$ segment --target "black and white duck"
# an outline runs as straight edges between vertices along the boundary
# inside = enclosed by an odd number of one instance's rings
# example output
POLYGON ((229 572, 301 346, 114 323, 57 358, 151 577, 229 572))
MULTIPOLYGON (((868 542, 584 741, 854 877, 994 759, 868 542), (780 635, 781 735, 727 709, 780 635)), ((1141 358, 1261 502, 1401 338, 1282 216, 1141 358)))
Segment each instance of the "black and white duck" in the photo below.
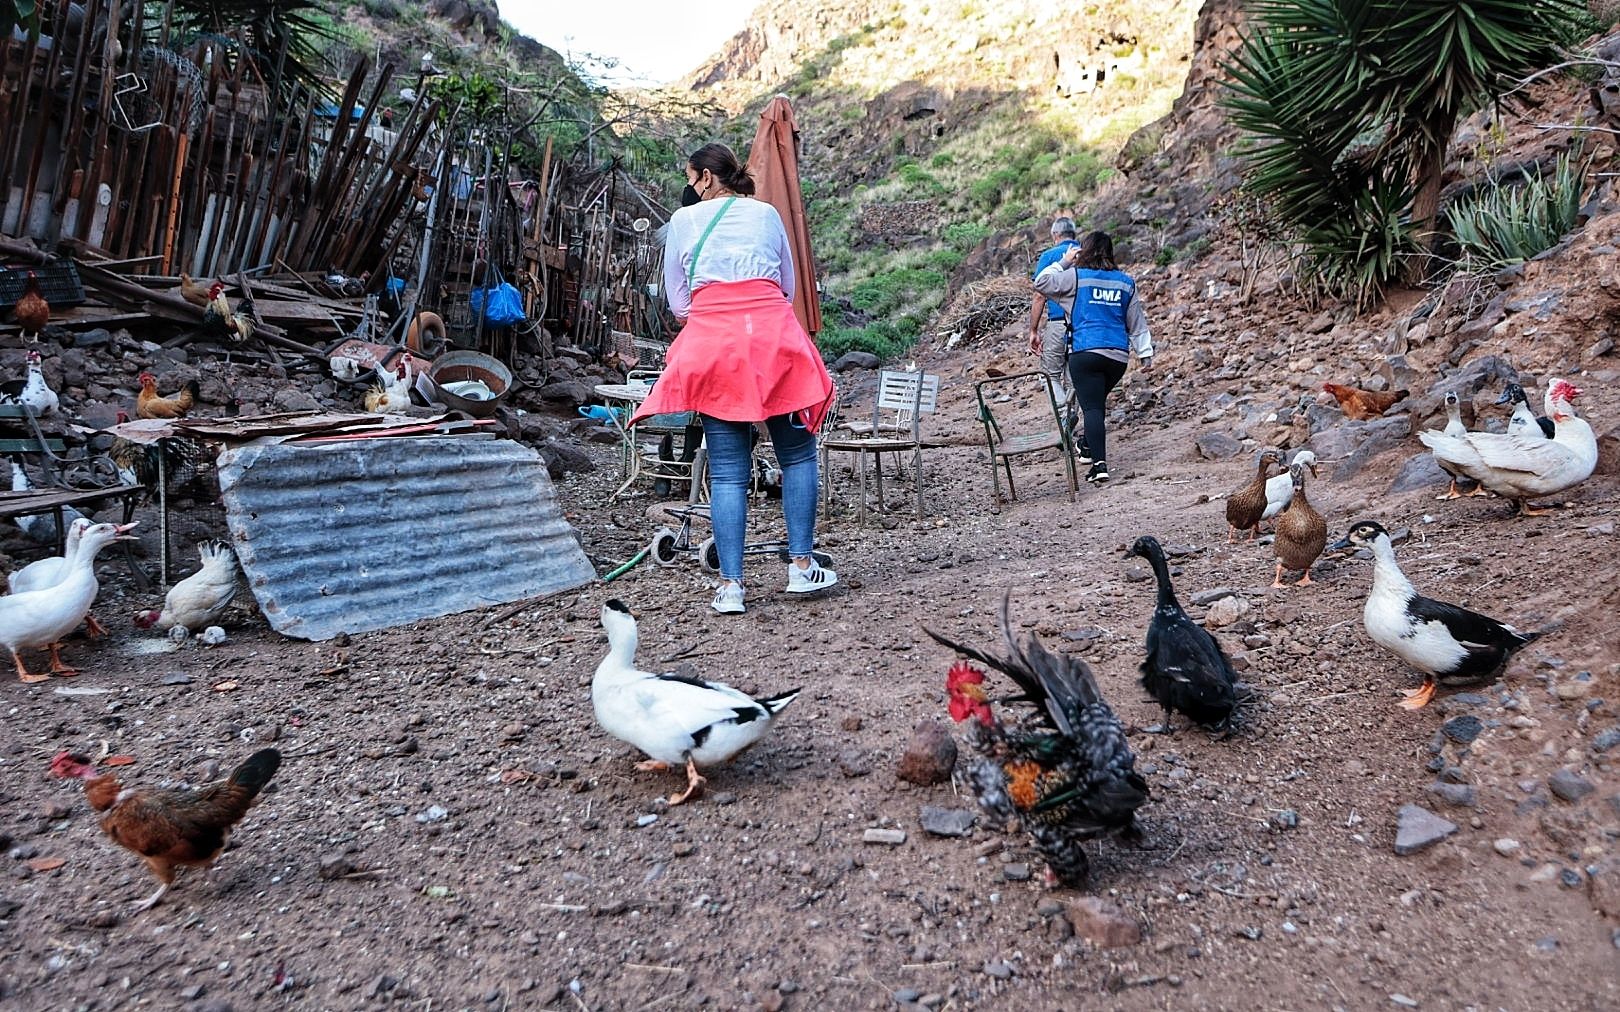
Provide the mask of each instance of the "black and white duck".
POLYGON ((1126 556, 1147 559, 1157 578, 1157 602, 1148 626, 1145 658, 1140 666, 1142 684, 1165 711, 1164 730, 1170 730, 1170 711, 1180 712, 1199 724, 1220 729, 1228 727, 1237 705, 1236 675, 1215 637, 1187 616, 1175 596, 1163 550, 1153 536, 1141 536, 1129 549, 1126 556))
POLYGON ((728 685, 674 673, 655 674, 635 668, 638 631, 635 617, 623 602, 615 599, 605 603, 600 618, 609 640, 609 651, 594 673, 591 692, 596 721, 607 733, 639 749, 651 758, 637 765, 640 771, 660 771, 686 766, 688 789, 669 798, 670 805, 682 804, 701 790, 705 783, 697 768, 724 764, 766 736, 776 716, 798 696, 798 689, 757 700, 728 685))
POLYGON ((1388 532, 1376 521, 1361 520, 1332 548, 1366 547, 1374 554, 1374 578, 1362 614, 1368 637, 1425 675, 1421 688, 1405 692, 1400 706, 1409 709, 1423 708, 1433 697, 1437 683, 1453 686, 1486 682, 1500 672, 1514 653, 1536 639, 1541 633, 1520 633, 1509 626, 1466 608, 1420 596, 1397 564, 1388 532))
MULTIPOLYGON (((1513 404, 1512 414, 1508 423, 1508 432, 1533 436, 1538 432, 1548 439, 1554 438, 1556 433, 1555 423, 1548 417, 1536 415, 1529 403, 1527 394, 1519 384, 1510 382, 1496 404, 1513 404)), ((1451 433, 1448 425, 1447 434, 1451 433)))

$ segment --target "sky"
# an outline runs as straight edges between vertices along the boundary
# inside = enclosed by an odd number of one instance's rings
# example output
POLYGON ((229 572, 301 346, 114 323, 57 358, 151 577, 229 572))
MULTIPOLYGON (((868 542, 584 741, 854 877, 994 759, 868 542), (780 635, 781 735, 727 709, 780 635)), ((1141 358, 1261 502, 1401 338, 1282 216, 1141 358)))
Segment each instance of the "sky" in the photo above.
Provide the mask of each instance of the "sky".
POLYGON ((701 0, 700 4, 659 0, 502 0, 499 6, 502 17, 522 33, 575 60, 586 55, 617 60, 618 68, 593 72, 605 84, 660 84, 670 82, 696 67, 742 27, 759 0, 701 0))

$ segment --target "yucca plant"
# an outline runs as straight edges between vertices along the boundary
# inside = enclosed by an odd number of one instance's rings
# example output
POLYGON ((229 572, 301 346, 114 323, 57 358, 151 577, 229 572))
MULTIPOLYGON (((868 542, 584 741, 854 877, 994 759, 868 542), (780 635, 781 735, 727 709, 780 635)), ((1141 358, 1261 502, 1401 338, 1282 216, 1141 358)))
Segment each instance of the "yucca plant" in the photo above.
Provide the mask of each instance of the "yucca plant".
POLYGON ((1350 284, 1346 294, 1361 295, 1391 279, 1414 247, 1432 246, 1445 149, 1458 118, 1487 102, 1502 101, 1515 81, 1549 62, 1585 11, 1579 0, 1253 0, 1249 8, 1252 30, 1229 62, 1226 104, 1234 123, 1249 137, 1247 187, 1270 202, 1310 249, 1325 282, 1350 284), (1381 229, 1382 233, 1356 234, 1356 229, 1381 229))
POLYGON ((163 8, 167 6, 170 41, 183 46, 205 37, 217 41, 233 61, 240 60, 252 64, 256 75, 278 87, 282 101, 294 98, 300 90, 328 98, 334 91, 320 71, 322 46, 335 38, 327 6, 318 0, 176 0, 168 5, 151 4, 153 14, 146 19, 148 45, 160 44, 165 21, 163 8))
POLYGON ((1538 172, 1517 183, 1495 184, 1448 208, 1445 215, 1461 251, 1464 264, 1470 268, 1493 269, 1523 262, 1552 247, 1575 228, 1584 190, 1584 180, 1589 160, 1582 160, 1579 151, 1571 151, 1559 156, 1549 171, 1538 172))

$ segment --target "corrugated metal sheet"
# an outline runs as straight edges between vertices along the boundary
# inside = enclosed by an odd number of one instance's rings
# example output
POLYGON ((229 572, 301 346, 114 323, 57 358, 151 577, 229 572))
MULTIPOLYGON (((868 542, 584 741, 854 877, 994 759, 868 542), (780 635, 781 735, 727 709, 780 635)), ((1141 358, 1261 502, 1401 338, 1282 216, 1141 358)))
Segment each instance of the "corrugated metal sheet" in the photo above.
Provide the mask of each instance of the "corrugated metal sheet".
POLYGON ((435 436, 371 439, 313 445, 262 442, 227 450, 220 455, 219 476, 230 530, 248 582, 272 628, 287 636, 317 640, 555 593, 589 583, 596 575, 557 504, 544 463, 533 450, 509 440, 435 436))

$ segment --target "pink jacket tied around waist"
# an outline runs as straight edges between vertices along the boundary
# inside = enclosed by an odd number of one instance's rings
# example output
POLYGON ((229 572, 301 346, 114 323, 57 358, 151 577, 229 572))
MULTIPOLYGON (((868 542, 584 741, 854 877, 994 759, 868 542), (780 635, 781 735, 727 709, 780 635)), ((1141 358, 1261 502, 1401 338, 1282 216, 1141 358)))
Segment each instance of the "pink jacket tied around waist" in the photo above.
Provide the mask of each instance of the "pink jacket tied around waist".
POLYGON ((667 366, 632 419, 633 423, 657 414, 692 411, 735 422, 759 422, 778 415, 803 412, 803 423, 813 432, 818 431, 831 405, 833 384, 816 347, 797 320, 792 305, 774 280, 752 280, 708 283, 694 292, 690 318, 667 352, 667 366))

